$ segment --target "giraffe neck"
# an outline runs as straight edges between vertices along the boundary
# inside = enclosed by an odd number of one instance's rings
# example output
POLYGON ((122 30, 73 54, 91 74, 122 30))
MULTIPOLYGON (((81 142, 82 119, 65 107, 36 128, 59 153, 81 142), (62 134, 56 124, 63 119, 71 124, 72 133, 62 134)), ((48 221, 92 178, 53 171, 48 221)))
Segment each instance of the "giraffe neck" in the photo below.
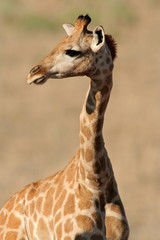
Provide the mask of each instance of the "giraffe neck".
POLYGON ((112 172, 112 168, 104 144, 103 135, 102 131, 105 111, 109 100, 110 94, 112 87, 112 74, 108 76, 105 76, 105 79, 95 80, 93 77, 91 80, 89 90, 86 97, 82 110, 80 117, 80 151, 79 174, 81 181, 85 181, 85 184, 89 183, 89 186, 98 187, 103 187, 107 183, 106 178, 109 179, 112 172))

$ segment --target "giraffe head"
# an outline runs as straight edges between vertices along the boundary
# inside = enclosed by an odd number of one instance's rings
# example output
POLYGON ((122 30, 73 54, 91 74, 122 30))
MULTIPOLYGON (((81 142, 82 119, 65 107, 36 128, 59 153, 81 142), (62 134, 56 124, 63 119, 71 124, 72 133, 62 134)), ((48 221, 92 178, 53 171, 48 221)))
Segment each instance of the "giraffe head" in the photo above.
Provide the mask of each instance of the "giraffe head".
POLYGON ((96 77, 100 71, 99 72, 99 68, 103 68, 104 73, 104 65, 107 74, 110 74, 113 68, 113 61, 116 56, 116 45, 111 35, 105 35, 104 30, 102 26, 97 26, 93 32, 86 29, 88 25, 91 21, 91 19, 88 15, 84 16, 80 15, 77 19, 75 25, 69 24, 63 24, 63 27, 67 33, 67 37, 60 42, 46 57, 39 62, 39 64, 32 68, 28 76, 27 82, 30 84, 32 83, 39 84, 45 83, 47 79, 52 78, 63 78, 75 76, 86 75, 90 77, 96 77))

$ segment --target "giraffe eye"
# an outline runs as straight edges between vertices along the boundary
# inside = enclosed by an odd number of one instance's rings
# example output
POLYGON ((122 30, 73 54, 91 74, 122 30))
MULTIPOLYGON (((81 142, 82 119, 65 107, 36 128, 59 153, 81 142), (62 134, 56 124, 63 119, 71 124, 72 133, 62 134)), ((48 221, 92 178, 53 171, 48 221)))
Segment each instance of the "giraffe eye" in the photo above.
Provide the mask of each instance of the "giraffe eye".
POLYGON ((71 57, 75 57, 80 55, 81 53, 81 51, 71 50, 69 49, 65 51, 66 55, 70 56, 71 57))

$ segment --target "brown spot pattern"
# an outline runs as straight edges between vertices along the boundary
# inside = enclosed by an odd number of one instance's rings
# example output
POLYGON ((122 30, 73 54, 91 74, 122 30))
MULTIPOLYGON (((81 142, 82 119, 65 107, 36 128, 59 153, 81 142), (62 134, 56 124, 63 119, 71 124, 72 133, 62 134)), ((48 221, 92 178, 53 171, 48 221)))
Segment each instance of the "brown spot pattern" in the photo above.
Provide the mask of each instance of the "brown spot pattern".
POLYGON ((77 223, 78 227, 84 230, 85 231, 90 231, 94 228, 94 224, 93 220, 89 217, 84 215, 78 215, 76 218, 77 223))
MULTIPOLYGON (((96 100, 97 100, 99 103, 102 97, 101 92, 99 90, 95 95, 96 100)), ((101 84, 101 81, 99 81, 95 84, 98 86, 98 84, 100 88, 101 84)))
POLYGON ((115 201, 113 205, 112 205, 114 210, 112 211, 117 211, 117 213, 121 213, 124 217, 125 215, 125 211, 121 200, 120 199, 116 201, 115 201))
POLYGON ((110 239, 115 239, 119 236, 123 236, 127 230, 128 233, 128 228, 127 224, 122 221, 121 220, 111 216, 105 218, 106 232, 106 236, 110 239), (117 232, 119 233, 117 237, 117 232))
POLYGON ((54 176, 54 184, 58 184, 59 181, 62 174, 62 171, 57 172, 54 176))
POLYGON ((19 203, 15 208, 15 212, 16 211, 20 213, 22 212, 23 205, 19 203))
POLYGON ((85 142, 83 137, 84 136, 80 135, 80 144, 83 144, 85 142))
POLYGON ((88 179, 91 180, 96 180, 96 176, 91 172, 89 172, 87 176, 88 179))
POLYGON ((0 225, 4 225, 6 222, 8 215, 2 212, 1 211, 0 220, 0 225))
POLYGON ((98 187, 99 185, 98 181, 95 177, 94 179, 89 179, 89 183, 91 186, 98 187))
POLYGON ((69 183, 73 181, 73 177, 75 173, 76 169, 75 163, 74 162, 70 164, 67 168, 66 181, 69 183))
POLYGON ((83 198, 82 197, 79 201, 78 206, 80 210, 90 209, 92 205, 91 201, 87 200, 86 200, 83 198))
POLYGON ((83 180, 85 180, 85 170, 83 165, 81 161, 80 164, 80 173, 83 180))
POLYGON ((92 216, 94 220, 96 223, 98 229, 101 230, 102 230, 103 225, 101 215, 97 212, 96 212, 92 214, 92 216))
POLYGON ((82 157, 84 160, 84 148, 81 148, 80 151, 82 157))
POLYGON ((80 157, 80 149, 78 149, 76 156, 79 160, 80 157))
POLYGON ((69 237, 67 236, 63 239, 66 240, 73 240, 69 237))
POLYGON ((70 233, 73 229, 73 221, 72 223, 71 219, 67 219, 67 220, 64 225, 64 230, 66 233, 70 233))
POLYGON ((3 239, 4 233, 2 233, 2 228, 0 228, 0 239, 3 239))
POLYGON ((60 198, 58 199, 56 203, 53 211, 53 215, 56 215, 56 212, 59 211, 57 210, 61 208, 63 203, 65 199, 66 193, 66 191, 65 188, 61 194, 60 198))
POLYGON ((91 136, 91 132, 89 128, 86 126, 81 126, 81 130, 84 136, 89 140, 91 136))
POLYGON ((35 209, 35 201, 33 199, 32 202, 30 204, 30 215, 31 217, 34 213, 35 209))
POLYGON ((15 200, 15 196, 13 197, 6 203, 5 208, 5 209, 9 211, 9 212, 13 209, 15 200))
POLYGON ((61 216, 61 212, 59 212, 55 217, 55 223, 56 223, 60 220, 61 216))
POLYGON ((121 214, 121 209, 119 205, 111 204, 110 209, 112 209, 110 210, 119 214, 121 214))
POLYGON ((77 198, 81 198, 82 197, 86 199, 91 199, 93 195, 93 193, 86 188, 83 184, 79 184, 77 190, 76 189, 76 194, 77 198))
POLYGON ((32 221, 30 219, 29 224, 29 228, 31 236, 32 238, 33 236, 34 227, 32 221))
POLYGON ((53 221, 52 219, 49 223, 49 227, 51 231, 52 233, 54 229, 54 227, 53 221))
POLYGON ((28 193, 27 200, 30 201, 34 196, 36 192, 36 189, 35 188, 31 188, 28 193))
POLYGON ((87 123, 86 122, 85 116, 83 119, 83 124, 87 123))
POLYGON ((33 181, 32 186, 37 189, 39 187, 40 183, 40 181, 36 181, 38 182, 34 182, 33 181))
POLYGON ((27 185, 26 187, 21 190, 21 191, 17 193, 16 198, 17 196, 16 200, 16 204, 18 202, 23 198, 24 198, 24 197, 26 193, 27 188, 28 189, 30 185, 27 185))
POLYGON ((43 213, 45 216, 49 216, 52 212, 53 202, 53 195, 54 189, 52 188, 50 188, 47 193, 46 196, 44 204, 43 213))
POLYGON ((61 240, 62 236, 62 224, 61 223, 57 226, 56 231, 57 239, 60 240, 61 240))
POLYGON ((20 218, 17 218, 12 212, 10 216, 9 215, 8 225, 7 223, 7 228, 15 229, 19 227, 21 223, 22 222, 18 219, 20 218))
POLYGON ((55 199, 58 199, 59 195, 62 193, 64 181, 64 174, 62 175, 61 176, 59 179, 57 188, 55 194, 55 199))
POLYGON ((39 213, 41 212, 42 203, 43 199, 42 197, 39 197, 36 202, 36 208, 39 213))
POLYGON ((93 159, 93 153, 92 152, 88 147, 85 152, 85 159, 87 162, 91 162, 93 159))
POLYGON ((43 219, 44 218, 40 218, 39 223, 38 221, 37 235, 39 239, 50 239, 49 230, 46 223, 43 219))
POLYGON ((95 117, 95 112, 94 112, 88 115, 89 122, 90 121, 92 121, 95 117))
POLYGON ((71 193, 68 197, 68 198, 64 206, 64 215, 70 214, 74 212, 75 210, 75 196, 72 194, 71 193))
POLYGON ((6 233, 5 239, 8 240, 17 240, 17 237, 18 233, 16 232, 10 231, 6 233))
POLYGON ((34 222, 38 221, 37 220, 37 215, 35 211, 33 218, 34 222))

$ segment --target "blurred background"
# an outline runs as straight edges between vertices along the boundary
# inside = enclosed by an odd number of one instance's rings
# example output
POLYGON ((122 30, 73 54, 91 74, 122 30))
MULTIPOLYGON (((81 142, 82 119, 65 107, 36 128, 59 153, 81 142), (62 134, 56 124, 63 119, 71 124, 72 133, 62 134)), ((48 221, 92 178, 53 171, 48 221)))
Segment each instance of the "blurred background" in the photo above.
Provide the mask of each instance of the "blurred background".
POLYGON ((111 159, 121 195, 131 229, 130 240, 141 240, 160 239, 160 114, 160 0, 107 0, 95 1, 83 0, 79 1, 67 0, 47 0, 43 1, 37 0, 0 0, 0 7, 0 207, 14 193, 27 184, 50 175, 67 165, 77 150, 79 142, 79 116, 89 81, 86 77, 58 80, 50 80, 43 86, 27 85, 26 80, 29 70, 49 53, 60 40, 65 37, 65 33, 61 26, 65 22, 74 23, 78 15, 88 13, 93 20, 88 29, 92 30, 97 25, 103 25, 107 34, 112 34, 118 44, 118 57, 115 62, 114 77, 114 86, 105 119, 104 134, 106 145, 111 159))

